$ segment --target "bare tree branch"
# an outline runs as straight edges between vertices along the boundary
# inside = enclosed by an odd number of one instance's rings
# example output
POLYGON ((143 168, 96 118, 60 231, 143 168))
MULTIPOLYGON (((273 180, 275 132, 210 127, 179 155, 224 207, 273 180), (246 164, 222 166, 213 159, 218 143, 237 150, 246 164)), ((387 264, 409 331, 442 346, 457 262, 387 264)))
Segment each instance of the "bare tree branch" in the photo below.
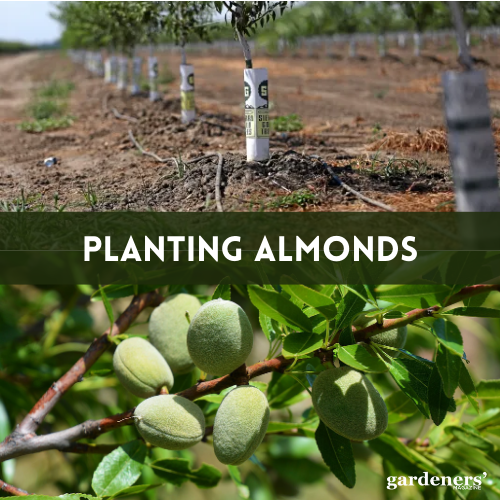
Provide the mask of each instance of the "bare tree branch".
POLYGON ((26 491, 8 484, 0 479, 0 491, 4 491, 13 495, 18 496, 27 496, 31 494, 26 491))
POLYGON ((133 415, 135 408, 120 414, 115 415, 98 420, 89 420, 78 425, 61 431, 39 436, 25 435, 13 435, 0 446, 0 462, 6 460, 17 457, 49 450, 71 451, 74 442, 84 438, 89 439, 95 439, 100 435, 122 426, 131 425, 134 423, 133 415))

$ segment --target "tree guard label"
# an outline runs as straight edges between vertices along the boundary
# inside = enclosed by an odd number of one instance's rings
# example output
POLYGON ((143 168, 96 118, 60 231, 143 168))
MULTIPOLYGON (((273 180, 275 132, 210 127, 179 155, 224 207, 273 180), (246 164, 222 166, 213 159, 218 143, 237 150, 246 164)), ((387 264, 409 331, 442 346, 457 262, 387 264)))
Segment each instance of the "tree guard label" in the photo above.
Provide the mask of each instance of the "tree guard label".
POLYGON ((194 67, 191 65, 180 65, 181 85, 181 100, 182 120, 185 124, 194 120, 196 116, 194 89, 194 67))
POLYGON ((244 76, 245 114, 245 124, 247 143, 247 161, 263 161, 269 159, 269 136, 270 132, 269 119, 268 73, 266 69, 244 69, 244 76))
POLYGON ((246 137, 249 138, 254 138, 256 137, 255 116, 255 111, 253 110, 247 110, 249 109, 245 110, 245 119, 246 137))

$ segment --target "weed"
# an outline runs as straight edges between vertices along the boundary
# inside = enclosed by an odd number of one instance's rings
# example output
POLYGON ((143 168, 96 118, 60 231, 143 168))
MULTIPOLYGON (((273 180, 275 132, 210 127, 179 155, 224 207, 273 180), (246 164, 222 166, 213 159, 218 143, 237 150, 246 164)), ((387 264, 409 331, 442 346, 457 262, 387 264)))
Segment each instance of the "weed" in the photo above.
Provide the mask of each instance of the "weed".
POLYGON ((37 91, 34 99, 27 107, 26 112, 32 118, 19 124, 18 128, 24 132, 39 133, 46 131, 66 128, 72 125, 74 121, 73 117, 65 114, 67 107, 66 99, 74 88, 74 83, 67 81, 52 80, 37 91))
POLYGON ((166 85, 171 83, 175 81, 175 76, 171 73, 169 69, 164 69, 160 74, 158 78, 158 84, 162 85, 166 85))
POLYGON ((306 190, 301 190, 286 196, 278 197, 267 205, 271 208, 288 208, 292 206, 306 207, 307 205, 316 204, 316 195, 306 190))
POLYGON ((387 88, 382 90, 376 91, 374 93, 374 97, 378 99, 384 99, 388 92, 387 88))
POLYGON ((47 131, 56 130, 67 128, 71 126, 74 122, 74 117, 67 115, 64 116, 40 119, 23 121, 18 127, 21 131, 33 133, 39 133, 47 131))
POLYGON ((27 205, 26 200, 23 189, 21 189, 21 198, 17 198, 11 202, 4 200, 0 201, 0 211, 5 212, 15 212, 19 213, 27 211, 27 205))
POLYGON ((141 76, 139 80, 139 87, 142 92, 149 92, 151 88, 150 84, 149 79, 142 75, 141 76))
POLYGON ((36 120, 43 120, 48 119, 54 117, 62 116, 66 108, 66 104, 56 102, 56 101, 44 99, 45 100, 35 100, 28 106, 27 111, 32 118, 36 120))
POLYGON ((281 116, 277 117, 271 120, 271 129, 276 132, 294 132, 302 130, 304 126, 300 116, 296 114, 289 114, 291 115, 281 116))
POLYGON ((97 206, 98 202, 98 198, 96 193, 91 183, 87 183, 85 187, 83 188, 82 193, 86 203, 92 210, 97 206))
POLYGON ((10 201, 4 200, 0 200, 0 212, 15 212, 19 213, 30 212, 44 212, 48 211, 63 212, 67 205, 59 205, 59 196, 57 192, 54 196, 54 207, 47 207, 42 200, 42 193, 34 194, 26 197, 23 189, 21 189, 21 196, 10 201))
POLYGON ((37 97, 44 99, 64 99, 68 98, 70 94, 75 88, 75 86, 73 82, 61 80, 52 80, 46 84, 37 91, 37 97))
POLYGON ((379 122, 375 123, 372 130, 372 134, 375 135, 381 132, 382 131, 382 127, 379 122))

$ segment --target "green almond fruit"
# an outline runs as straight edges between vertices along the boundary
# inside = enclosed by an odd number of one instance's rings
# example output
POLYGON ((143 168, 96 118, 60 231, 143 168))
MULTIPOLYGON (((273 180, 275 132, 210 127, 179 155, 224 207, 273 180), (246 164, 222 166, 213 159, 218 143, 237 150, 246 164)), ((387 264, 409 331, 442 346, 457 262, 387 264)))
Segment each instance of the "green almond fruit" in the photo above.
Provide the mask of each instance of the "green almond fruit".
POLYGON ((170 450, 183 450, 195 445, 202 440, 205 432, 205 420, 202 410, 192 401, 177 395, 159 395, 145 400, 138 405, 134 412, 136 428, 145 441, 155 446, 170 450))
POLYGON ((149 323, 149 338, 151 342, 165 358, 174 374, 185 374, 193 370, 195 366, 189 354, 187 346, 187 338, 189 323, 186 317, 186 311, 192 319, 201 306, 201 302, 196 297, 186 294, 177 294, 169 297, 159 306, 155 309, 151 315, 149 323))
POLYGON ((253 347, 253 331, 249 320, 242 308, 233 302, 221 299, 217 299, 206 303, 201 307, 192 319, 188 331, 187 344, 189 353, 196 366, 203 371, 214 376, 221 376, 233 372, 245 362, 253 347))
POLYGON ((388 412, 383 398, 370 381, 361 373, 349 367, 328 369, 320 374, 313 383, 312 390, 312 399, 314 407, 318 415, 325 425, 338 434, 348 439, 355 441, 372 440, 385 432, 388 424, 388 412))
MULTIPOLYGON (((407 326, 406 326, 379 333, 370 337, 371 342, 390 347, 398 348, 404 348, 406 344, 407 336, 407 326)), ((400 354, 400 352, 389 349, 382 349, 387 355, 393 358, 397 358, 400 354)), ((375 350, 367 344, 367 349, 373 354, 375 355, 375 350)))
POLYGON ((217 458, 221 463, 229 465, 240 465, 252 456, 264 438, 268 427, 270 411, 266 396, 258 389, 252 386, 240 386, 229 392, 223 400, 217 412, 214 423, 213 436, 214 450, 217 458))
POLYGON ((116 349, 113 358, 113 365, 116 376, 122 385, 130 392, 136 396, 142 398, 148 398, 157 394, 165 386, 170 390, 174 382, 174 378, 171 370, 167 362, 154 346, 147 341, 139 337, 131 337, 120 343, 116 349))

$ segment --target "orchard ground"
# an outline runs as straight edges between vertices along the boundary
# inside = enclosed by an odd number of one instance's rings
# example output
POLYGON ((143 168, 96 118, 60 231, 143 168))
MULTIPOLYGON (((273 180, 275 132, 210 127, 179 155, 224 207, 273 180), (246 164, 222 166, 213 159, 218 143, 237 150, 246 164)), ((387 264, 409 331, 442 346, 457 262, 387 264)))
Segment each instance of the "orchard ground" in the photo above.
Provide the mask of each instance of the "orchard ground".
MULTIPOLYGON (((150 104, 146 95, 132 98, 103 83, 59 52, 33 53, 0 57, 0 209, 12 209, 23 192, 25 210, 53 210, 57 197, 57 206, 74 211, 144 210, 165 211, 215 211, 215 182, 217 158, 203 160, 187 166, 181 163, 215 151, 223 153, 222 200, 225 211, 376 211, 381 209, 364 202, 333 182, 323 163, 309 155, 321 156, 343 182, 370 198, 400 211, 453 211, 453 185, 446 146, 440 78, 443 71, 459 69, 454 48, 428 46, 419 60, 412 56, 412 49, 389 48, 390 56, 381 60, 371 48, 360 46, 358 59, 346 59, 347 47, 335 47, 336 57, 327 57, 326 52, 310 59, 305 53, 281 57, 255 56, 255 67, 268 67, 270 77, 271 118, 297 113, 305 126, 300 132, 274 133, 271 138, 272 159, 266 164, 246 164, 245 157, 243 94, 243 57, 238 51, 227 55, 212 50, 188 55, 188 61, 195 65, 196 101, 201 120, 189 125, 180 124, 178 53, 159 52, 161 88, 165 95, 164 102, 150 104), (75 118, 68 128, 33 134, 17 130, 37 89, 52 80, 75 82, 65 113, 75 118), (176 157, 183 176, 173 161, 161 163, 140 154, 129 138, 129 129, 146 151, 154 152, 162 158, 176 157), (42 161, 53 155, 59 163, 48 169, 42 161), (138 121, 117 120, 113 109, 138 121)), ((480 66, 488 71, 493 124, 500 142, 500 56, 494 46, 481 45, 476 51, 484 61, 480 66)))

